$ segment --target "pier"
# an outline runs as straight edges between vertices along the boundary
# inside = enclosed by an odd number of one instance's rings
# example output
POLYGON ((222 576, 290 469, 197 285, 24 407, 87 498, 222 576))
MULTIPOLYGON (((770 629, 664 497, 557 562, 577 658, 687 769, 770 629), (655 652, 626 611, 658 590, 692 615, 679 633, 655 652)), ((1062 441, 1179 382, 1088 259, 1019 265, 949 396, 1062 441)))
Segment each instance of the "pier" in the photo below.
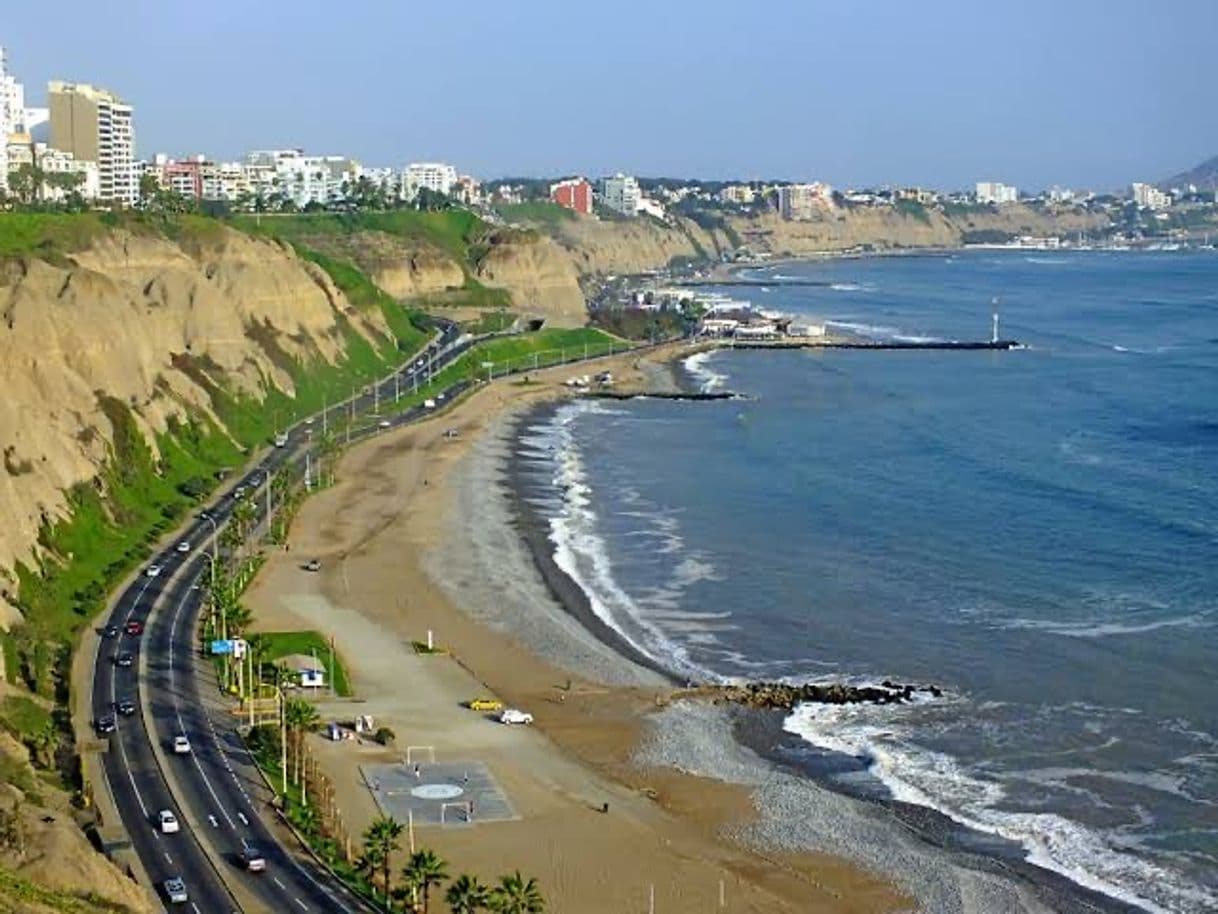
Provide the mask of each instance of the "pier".
POLYGON ((650 392, 643 390, 619 390, 600 389, 583 392, 583 396, 591 398, 615 400, 628 400, 640 398, 669 400, 706 401, 738 399, 743 397, 733 392, 723 391, 704 392, 700 391, 676 391, 650 392))
POLYGON ((724 348, 745 349, 839 349, 872 350, 1004 351, 1026 348, 1017 340, 958 341, 939 340, 923 341, 819 339, 801 339, 788 338, 779 340, 729 341, 723 343, 724 348))

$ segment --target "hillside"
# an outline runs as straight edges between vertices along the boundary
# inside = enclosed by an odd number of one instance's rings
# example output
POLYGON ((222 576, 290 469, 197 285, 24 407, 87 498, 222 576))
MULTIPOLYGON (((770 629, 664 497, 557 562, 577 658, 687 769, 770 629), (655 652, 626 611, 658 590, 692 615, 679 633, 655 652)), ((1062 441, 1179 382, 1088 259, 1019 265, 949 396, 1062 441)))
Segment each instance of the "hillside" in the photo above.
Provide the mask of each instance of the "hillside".
POLYGON ((664 225, 650 218, 603 220, 580 216, 556 219, 537 207, 519 214, 539 231, 547 233, 566 250, 581 274, 632 274, 658 269, 683 260, 716 259, 721 252, 744 245, 755 251, 779 256, 804 256, 867 247, 877 250, 960 246, 970 232, 998 231, 1011 235, 1066 234, 1104 226, 1104 218, 1073 209, 1044 211, 1021 205, 998 208, 982 206, 958 207, 946 212, 908 202, 894 207, 842 207, 823 210, 811 221, 786 221, 774 213, 750 217, 712 213, 699 214, 698 221, 679 217, 664 225))
POLYGON ((1159 188, 1166 191, 1175 188, 1185 188, 1189 185, 1195 185, 1200 191, 1218 191, 1218 156, 1214 156, 1191 169, 1180 173, 1158 183, 1159 188))

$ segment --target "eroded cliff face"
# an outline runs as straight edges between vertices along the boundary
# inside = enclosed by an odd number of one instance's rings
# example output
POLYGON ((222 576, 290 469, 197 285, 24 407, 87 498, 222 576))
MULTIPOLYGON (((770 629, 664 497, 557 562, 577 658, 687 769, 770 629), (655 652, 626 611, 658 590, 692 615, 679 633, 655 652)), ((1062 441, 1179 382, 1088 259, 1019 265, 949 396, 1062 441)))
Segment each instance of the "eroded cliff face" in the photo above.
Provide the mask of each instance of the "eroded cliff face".
POLYGON ((155 451, 154 433, 163 431, 170 417, 212 411, 208 392, 174 364, 186 357, 218 384, 260 396, 267 382, 293 394, 293 379, 282 367, 284 353, 304 362, 336 362, 345 350, 339 315, 369 340, 386 331, 381 315, 357 312, 321 269, 297 257, 289 248, 221 228, 192 252, 166 239, 115 232, 60 266, 34 259, 9 262, 0 269, 0 380, 6 395, 0 399, 0 446, 5 456, 0 479, 0 568, 10 575, 16 560, 30 560, 43 519, 64 517, 67 488, 96 477, 105 460, 114 431, 99 405, 99 393, 126 402, 155 451))
POLYGON ((585 299, 579 284, 579 275, 574 261, 568 253, 551 239, 536 232, 500 232, 492 237, 489 248, 477 265, 476 278, 487 286, 503 288, 509 291, 515 309, 525 315, 545 318, 549 326, 577 327, 587 322, 585 299))
POLYGON ((637 274, 665 267, 675 258, 715 257, 722 247, 731 247, 720 235, 707 232, 689 220, 678 219, 668 226, 648 218, 609 221, 578 216, 560 222, 554 236, 573 260, 577 270, 582 275, 637 274))
POLYGON ((927 209, 916 215, 890 206, 846 208, 824 208, 810 221, 787 221, 773 213, 754 218, 732 218, 730 223, 745 244, 756 251, 766 251, 779 256, 796 256, 838 251, 865 245, 878 249, 959 246, 968 231, 997 230, 1013 234, 1052 235, 1095 228, 1105 223, 1103 217, 1071 210, 1046 213, 1021 205, 1012 205, 996 210, 973 210, 950 216, 938 210, 927 209))

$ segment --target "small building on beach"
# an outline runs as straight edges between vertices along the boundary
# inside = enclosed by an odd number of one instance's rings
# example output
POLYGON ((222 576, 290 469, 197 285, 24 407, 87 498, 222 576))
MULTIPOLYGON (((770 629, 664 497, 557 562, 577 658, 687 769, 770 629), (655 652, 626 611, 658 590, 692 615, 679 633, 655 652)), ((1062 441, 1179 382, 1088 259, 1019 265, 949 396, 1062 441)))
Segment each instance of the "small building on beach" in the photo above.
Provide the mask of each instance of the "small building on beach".
POLYGON ((325 666, 323 662, 317 658, 309 655, 297 654, 290 654, 278 659, 277 664, 294 678, 298 685, 307 688, 324 688, 326 684, 325 666))

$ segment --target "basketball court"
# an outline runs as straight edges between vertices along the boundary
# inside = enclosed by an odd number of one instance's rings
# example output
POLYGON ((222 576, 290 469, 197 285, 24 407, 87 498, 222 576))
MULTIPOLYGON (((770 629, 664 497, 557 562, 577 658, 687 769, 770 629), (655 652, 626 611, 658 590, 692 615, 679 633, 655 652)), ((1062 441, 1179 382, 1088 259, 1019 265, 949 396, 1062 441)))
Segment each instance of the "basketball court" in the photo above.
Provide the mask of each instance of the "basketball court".
POLYGON ((519 816, 487 767, 482 762, 466 761, 434 763, 427 753, 412 753, 411 760, 392 764, 369 764, 360 766, 361 774, 381 813, 404 824, 412 818, 414 825, 442 825, 446 827, 464 827, 481 822, 516 820, 519 816))

